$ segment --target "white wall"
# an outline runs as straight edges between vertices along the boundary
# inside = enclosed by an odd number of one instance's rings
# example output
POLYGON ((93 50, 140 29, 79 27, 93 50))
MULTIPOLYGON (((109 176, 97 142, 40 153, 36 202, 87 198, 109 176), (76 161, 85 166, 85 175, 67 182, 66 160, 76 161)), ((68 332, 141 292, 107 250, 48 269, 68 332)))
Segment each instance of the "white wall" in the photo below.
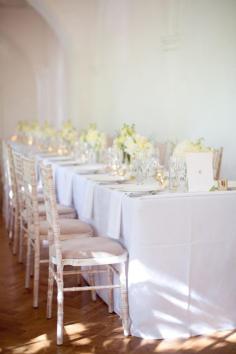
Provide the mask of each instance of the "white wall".
POLYGON ((40 122, 46 120, 60 122, 66 118, 65 105, 66 96, 64 91, 65 87, 64 58, 60 43, 57 38, 54 32, 44 19, 30 6, 23 7, 0 7, 0 103, 1 107, 0 112, 0 137, 8 137, 15 132, 17 122, 20 120, 31 120, 38 119, 40 122))
POLYGON ((1 32, 0 41, 1 48, 0 63, 0 120, 0 138, 8 137, 14 133, 16 129, 16 123, 18 119, 32 119, 37 116, 36 91, 33 72, 29 62, 25 56, 16 45, 12 44, 10 40, 5 37, 4 38, 1 32))
POLYGON ((236 178, 236 139, 234 139, 236 124, 236 0, 77 0, 29 0, 47 19, 64 43, 67 58, 68 78, 69 114, 77 125, 83 127, 90 121, 96 121, 101 128, 111 132, 125 122, 134 122, 142 133, 155 135, 160 140, 205 137, 207 143, 218 146, 223 145, 225 149, 224 174, 231 178, 236 178))
MULTIPOLYGON (((59 71, 54 71, 53 80, 48 79, 53 72, 52 65, 47 66, 48 70, 38 71, 38 79, 53 82, 54 88, 50 88, 50 101, 44 95, 41 101, 44 112, 48 112, 56 121, 60 117, 69 116, 78 127, 84 127, 91 121, 96 121, 101 129, 111 132, 120 127, 123 122, 135 122, 138 130, 145 134, 154 136, 159 140, 205 137, 207 143, 218 146, 223 145, 225 149, 223 172, 228 178, 236 178, 236 141, 234 137, 236 114, 236 0, 43 0, 28 0, 53 29, 63 48, 63 54, 55 47, 50 45, 51 51, 46 50, 48 57, 53 57, 52 62, 60 57, 60 85, 56 80, 59 71), (63 78, 63 55, 65 59, 66 82, 63 78), (61 97, 65 98, 69 104, 63 106, 61 97), (57 88, 60 92, 53 97, 53 91, 57 88), (58 107, 63 111, 64 106, 64 114, 56 112, 58 107), (49 101, 53 108, 48 107, 49 101)), ((35 45, 36 55, 29 60, 34 62, 42 51, 45 35, 40 32, 35 45)), ((33 38, 24 50, 29 54, 33 38)), ((32 21, 25 35, 36 25, 32 21)), ((16 32, 24 31, 24 26, 18 26, 16 32)), ((48 82, 42 84, 43 94, 48 82)), ((14 21, 13 28, 19 21, 18 16, 14 21)), ((38 107, 38 112, 41 116, 49 114, 39 113, 42 108, 38 107)))

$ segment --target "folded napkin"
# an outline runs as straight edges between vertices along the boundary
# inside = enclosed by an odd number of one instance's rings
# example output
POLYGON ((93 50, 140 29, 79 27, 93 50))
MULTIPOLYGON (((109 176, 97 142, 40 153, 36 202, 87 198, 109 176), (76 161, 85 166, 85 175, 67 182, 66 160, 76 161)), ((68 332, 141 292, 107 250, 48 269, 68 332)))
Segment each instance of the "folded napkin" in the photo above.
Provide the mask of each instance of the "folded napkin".
POLYGON ((92 181, 88 180, 86 180, 84 186, 84 202, 81 214, 81 218, 85 220, 89 220, 92 218, 93 214, 93 207, 94 195, 94 191, 96 183, 92 181))
POLYGON ((57 194, 58 200, 60 204, 67 206, 72 206, 73 202, 72 201, 72 185, 73 175, 73 170, 66 168, 61 167, 57 167, 56 171, 55 172, 55 179, 57 194))
POLYGON ((116 239, 120 239, 121 228, 122 208, 122 202, 125 197, 125 194, 118 191, 113 191, 111 194, 109 210, 108 223, 108 229, 107 233, 109 237, 116 239))

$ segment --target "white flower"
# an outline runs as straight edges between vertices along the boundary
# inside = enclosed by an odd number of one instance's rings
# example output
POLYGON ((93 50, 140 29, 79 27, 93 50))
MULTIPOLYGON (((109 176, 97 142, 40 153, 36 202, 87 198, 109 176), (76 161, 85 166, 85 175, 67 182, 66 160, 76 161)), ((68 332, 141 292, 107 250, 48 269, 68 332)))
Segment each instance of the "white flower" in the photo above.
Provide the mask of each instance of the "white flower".
POLYGON ((82 143, 86 143, 89 145, 88 146, 97 151, 99 151, 105 148, 106 144, 106 138, 105 134, 97 130, 97 128, 95 124, 90 124, 87 130, 84 131, 80 136, 80 140, 82 143))
POLYGON ((115 138, 113 143, 114 147, 118 149, 132 157, 136 155, 141 153, 147 155, 151 154, 153 151, 153 146, 149 140, 145 137, 137 133, 136 133, 134 125, 129 126, 131 125, 124 124, 120 131, 119 135, 115 138))
POLYGON ((114 147, 125 152, 125 148, 126 140, 133 137, 136 133, 135 130, 135 126, 133 125, 124 124, 117 136, 114 140, 113 143, 114 147))
POLYGON ((197 152, 208 152, 212 149, 204 145, 204 139, 201 138, 196 141, 185 140, 179 143, 175 148, 173 154, 174 156, 185 157, 186 153, 197 152))
POLYGON ((42 134, 44 138, 51 138, 55 137, 57 133, 53 126, 51 125, 46 121, 42 127, 42 134))
POLYGON ((73 126, 71 121, 69 120, 67 120, 63 125, 61 131, 58 132, 59 137, 60 137, 67 143, 74 145, 78 139, 78 133, 75 127, 73 126))

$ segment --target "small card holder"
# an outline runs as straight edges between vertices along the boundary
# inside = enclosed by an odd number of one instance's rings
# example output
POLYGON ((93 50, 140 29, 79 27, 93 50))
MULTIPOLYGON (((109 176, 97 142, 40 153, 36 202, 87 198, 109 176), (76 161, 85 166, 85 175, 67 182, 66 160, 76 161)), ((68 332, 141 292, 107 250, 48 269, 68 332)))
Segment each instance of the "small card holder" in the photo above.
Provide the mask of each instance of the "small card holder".
POLYGON ((218 190, 223 191, 229 190, 228 189, 228 180, 226 179, 222 179, 217 181, 218 186, 218 190))
POLYGON ((213 156, 212 152, 197 152, 195 153, 190 153, 186 154, 187 175, 188 181, 188 189, 190 192, 194 192, 209 191, 211 187, 212 187, 214 183, 213 174, 213 156))

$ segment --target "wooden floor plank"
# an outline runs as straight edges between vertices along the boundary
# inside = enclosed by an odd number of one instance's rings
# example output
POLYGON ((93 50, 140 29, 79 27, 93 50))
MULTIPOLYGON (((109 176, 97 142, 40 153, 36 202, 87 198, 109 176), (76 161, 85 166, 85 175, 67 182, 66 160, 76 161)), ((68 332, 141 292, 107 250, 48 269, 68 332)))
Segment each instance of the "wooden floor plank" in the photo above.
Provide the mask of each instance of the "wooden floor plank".
POLYGON ((57 347, 55 342, 56 336, 56 303, 54 298, 53 310, 54 318, 48 321, 45 316, 46 310, 47 266, 42 268, 42 280, 40 286, 40 309, 32 309, 32 290, 24 290, 24 265, 17 263, 17 257, 12 255, 8 242, 2 218, 0 224, 0 353, 10 353, 17 354, 22 353, 35 354, 47 353, 68 354, 72 353, 91 354, 118 354, 122 353, 135 354, 160 353, 168 354, 172 353, 187 354, 201 353, 206 354, 236 354, 236 331, 219 332, 207 337, 201 336, 183 340, 168 341, 146 340, 134 337, 124 338, 122 333, 121 322, 116 314, 108 314, 107 307, 99 298, 96 303, 92 302, 90 294, 86 292, 66 294, 65 305, 65 344, 61 347, 57 347))

